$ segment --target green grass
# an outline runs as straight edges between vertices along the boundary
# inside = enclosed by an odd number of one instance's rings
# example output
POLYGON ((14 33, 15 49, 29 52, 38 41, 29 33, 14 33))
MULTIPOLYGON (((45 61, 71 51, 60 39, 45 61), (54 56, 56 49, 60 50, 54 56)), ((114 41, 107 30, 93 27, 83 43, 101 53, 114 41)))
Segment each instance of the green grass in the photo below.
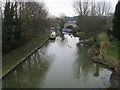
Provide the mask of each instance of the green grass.
MULTIPOLYGON (((38 45, 36 45, 32 48, 22 54, 20 54, 22 55, 16 58, 11 62, 10 63, 10 64, 2 68, 2 74, 6 73, 8 71, 15 65, 20 62, 27 56, 35 49, 41 45, 48 37, 50 33, 48 32, 49 33, 40 34, 40 36, 32 40, 26 44, 20 47, 15 50, 14 50, 7 54, 3 56, 4 58, 4 60, 9 60, 9 59, 12 55, 14 58, 14 54, 18 52, 22 49, 24 49, 26 45, 30 45, 35 42, 38 41, 40 42, 36 44, 38 45)), ((1 73, 0 72, 0 74, 1 74, 1 73)))
POLYGON ((111 56, 117 60, 120 60, 120 58, 118 54, 119 54, 118 47, 119 49, 118 43, 120 43, 120 42, 115 41, 117 42, 113 41, 115 42, 110 42, 111 44, 109 48, 107 50, 106 54, 107 56, 111 56))
POLYGON ((120 61, 120 58, 118 56, 118 48, 116 47, 117 48, 112 47, 110 48, 108 48, 106 54, 107 56, 111 56, 117 60, 119 59, 120 61))
POLYGON ((119 41, 115 41, 111 42, 111 45, 116 47, 120 47, 120 41, 118 42, 119 41))
POLYGON ((108 38, 107 35, 104 33, 101 34, 100 33, 97 39, 97 42, 101 42, 109 40, 109 36, 108 38))
MULTIPOLYGON (((104 55, 109 57, 109 56, 114 58, 116 60, 120 60, 120 56, 118 55, 120 52, 120 51, 118 51, 119 46, 120 48, 120 40, 119 42, 115 41, 111 41, 113 42, 110 42, 110 47, 105 50, 106 51, 104 55)), ((99 34, 99 35, 97 39, 97 42, 101 43, 102 42, 109 41, 109 37, 106 35, 108 34, 103 33, 99 34)), ((92 37, 87 40, 89 41, 93 41, 93 38, 92 37)))
MULTIPOLYGON (((97 42, 101 42, 109 40, 109 39, 105 33, 100 33, 102 34, 99 34, 97 38, 97 42)), ((93 37, 92 37, 86 40, 90 41, 94 41, 93 37)))
MULTIPOLYGON (((110 56, 114 58, 116 60, 120 60, 120 57, 118 56, 119 52, 118 54, 119 50, 118 52, 118 47, 120 47, 120 42, 115 41, 111 41, 113 42, 110 42, 110 46, 111 47, 107 48, 105 55, 106 56, 110 56)), ((110 40, 109 39, 109 37, 104 33, 101 34, 100 33, 97 39, 98 42, 102 42, 110 40)))
POLYGON ((93 41, 93 37, 92 37, 86 40, 90 41, 93 41))

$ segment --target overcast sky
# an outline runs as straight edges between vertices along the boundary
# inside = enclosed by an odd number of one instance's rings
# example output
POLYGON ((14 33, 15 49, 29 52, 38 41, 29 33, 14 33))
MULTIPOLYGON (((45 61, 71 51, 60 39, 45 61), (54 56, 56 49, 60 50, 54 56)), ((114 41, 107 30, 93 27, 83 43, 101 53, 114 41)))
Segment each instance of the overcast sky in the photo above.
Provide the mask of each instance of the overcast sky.
MULTIPOLYGON (((67 16, 74 16, 75 14, 75 12, 73 8, 72 4, 74 0, 43 0, 41 1, 45 2, 46 6, 48 9, 51 15, 59 16, 59 15, 63 13, 67 16)), ((111 2, 113 4, 113 8, 115 8, 115 4, 116 5, 118 0, 105 0, 111 2)), ((96 0, 99 1, 103 1, 101 0, 96 0)), ((84 1, 85 0, 83 0, 83 1, 84 1)))
MULTIPOLYGON (((73 1, 76 1, 74 0, 34 0, 37 1, 41 1, 39 2, 43 1, 46 5, 46 6, 48 9, 50 14, 55 16, 59 16, 64 13, 66 16, 74 16, 75 14, 75 12, 73 6, 72 7, 73 1)), ((94 0, 97 1, 107 1, 112 3, 112 7, 114 10, 116 5, 118 1, 118 0, 94 0)), ((35 1, 33 0, 15 0, 18 1, 35 1)), ((0 0, 0 2, 3 1, 5 0, 0 0)))

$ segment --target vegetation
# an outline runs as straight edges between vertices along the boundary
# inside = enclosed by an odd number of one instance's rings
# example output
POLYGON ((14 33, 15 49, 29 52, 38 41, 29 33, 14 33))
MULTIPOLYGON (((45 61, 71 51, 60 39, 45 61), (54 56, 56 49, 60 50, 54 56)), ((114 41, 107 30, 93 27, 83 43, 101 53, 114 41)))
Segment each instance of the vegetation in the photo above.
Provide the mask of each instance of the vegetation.
POLYGON ((3 38, 2 43, 3 49, 2 47, 3 54, 10 52, 10 51, 15 49, 29 41, 36 37, 38 37, 40 33, 44 33, 47 29, 49 26, 50 28, 48 14, 46 7, 45 9, 45 4, 42 2, 17 2, 13 1, 15 2, 6 2, 5 5, 2 17, 3 22, 2 27, 3 38))
POLYGON ((118 61, 116 60, 120 60, 120 57, 118 56, 119 52, 118 50, 119 46, 119 42, 120 32, 119 34, 120 26, 120 7, 120 0, 118 3, 116 7, 115 14, 111 14, 112 12, 111 3, 107 2, 95 2, 97 1, 90 2, 87 0, 85 2, 82 0, 77 0, 73 2, 73 6, 75 10, 78 15, 78 19, 76 25, 77 23, 78 28, 84 33, 80 34, 79 33, 80 39, 84 39, 87 44, 89 45, 93 45, 92 50, 94 51, 95 57, 94 55, 93 60, 108 66, 114 68, 115 71, 118 71, 117 64, 118 66, 118 61), (112 24, 112 20, 114 18, 113 22, 112 24), (113 32, 112 29, 112 25, 113 27, 113 32), (114 34, 114 38, 113 36, 114 34))
POLYGON ((106 33, 102 33, 100 34, 99 35, 97 41, 98 42, 109 41, 109 38, 106 33))
POLYGON ((84 35, 86 36, 83 38, 87 38, 87 39, 92 37, 96 43, 99 34, 102 32, 105 32, 110 29, 112 25, 108 25, 111 23, 108 22, 108 20, 109 22, 108 17, 112 11, 111 7, 111 3, 105 2, 99 2, 93 1, 93 2, 86 0, 87 1, 77 0, 73 2, 73 6, 75 10, 78 15, 78 19, 77 24, 80 30, 85 33, 84 35))
POLYGON ((118 56, 118 47, 111 47, 107 49, 106 55, 109 56, 113 56, 111 57, 115 58, 115 60, 120 60, 120 58, 118 56))
POLYGON ((114 58, 116 60, 120 60, 119 56, 118 58, 118 52, 119 54, 118 50, 120 43, 120 42, 116 41, 117 40, 110 41, 110 38, 106 35, 108 34, 103 33, 101 34, 100 34, 97 40, 97 42, 101 43, 104 42, 109 41, 109 47, 105 49, 106 51, 104 55, 110 57, 114 58))
POLYGON ((116 6, 114 17, 113 22, 113 33, 114 37, 120 39, 120 0, 116 6))
POLYGON ((103 2, 99 1, 92 0, 92 2, 89 0, 83 0, 85 1, 81 0, 76 0, 73 2, 73 6, 75 11, 78 15, 79 16, 109 16, 112 11, 112 7, 111 9, 112 5, 110 2, 106 2, 105 0, 101 1, 103 2))
POLYGON ((82 30, 84 32, 86 37, 84 38, 88 38, 93 37, 93 38, 96 43, 97 40, 97 36, 98 38, 99 33, 104 32, 105 32, 106 28, 105 29, 106 23, 106 22, 104 18, 105 17, 95 16, 80 16, 78 21, 77 24, 81 31, 82 30))
POLYGON ((52 22, 51 17, 49 17, 49 14, 46 8, 44 3, 42 2, 17 2, 15 1, 9 2, 6 0, 2 8, 1 14, 2 18, 2 51, 3 55, 2 62, 3 67, 2 68, 2 74, 4 74, 11 69, 12 69, 12 67, 19 63, 33 51, 38 47, 47 39, 48 39, 48 34, 50 34, 48 30, 51 26, 50 22, 52 22))
MULTIPOLYGON (((118 50, 119 46, 118 47, 118 42, 112 42, 111 41, 110 46, 107 50, 106 54, 107 56, 111 56, 112 57, 116 59, 114 60, 120 60, 120 57, 118 56, 119 52, 118 50)), ((120 42, 119 41, 119 43, 120 43, 120 42)))

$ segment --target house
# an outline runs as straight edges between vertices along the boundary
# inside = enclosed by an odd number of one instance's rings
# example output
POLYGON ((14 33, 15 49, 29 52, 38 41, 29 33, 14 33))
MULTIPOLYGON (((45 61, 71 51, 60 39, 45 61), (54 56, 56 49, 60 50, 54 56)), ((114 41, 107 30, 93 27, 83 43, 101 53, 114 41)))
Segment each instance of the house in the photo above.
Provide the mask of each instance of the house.
POLYGON ((64 24, 64 28, 68 27, 69 26, 77 27, 76 22, 78 21, 68 21, 64 24))

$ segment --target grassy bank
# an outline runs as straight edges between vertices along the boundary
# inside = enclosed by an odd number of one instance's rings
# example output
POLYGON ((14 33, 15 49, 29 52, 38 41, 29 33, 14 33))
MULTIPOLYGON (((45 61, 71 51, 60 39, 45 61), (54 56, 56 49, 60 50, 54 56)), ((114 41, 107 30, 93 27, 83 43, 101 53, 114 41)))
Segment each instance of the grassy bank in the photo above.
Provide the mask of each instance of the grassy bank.
MULTIPOLYGON (((120 51, 118 49, 120 46, 120 42, 119 42, 113 38, 113 39, 111 42, 110 39, 107 35, 106 33, 102 33, 98 35, 100 36, 97 37, 97 43, 101 43, 101 47, 102 45, 104 47, 102 44, 103 43, 107 43, 105 42, 109 43, 108 47, 103 50, 100 51, 104 51, 104 57, 111 57, 115 60, 120 60, 120 56, 119 58, 118 54, 120 51)), ((94 42, 94 40, 92 36, 90 39, 89 37, 86 41, 87 43, 94 42)), ((76 33, 76 35, 80 37, 84 36, 84 34, 82 33, 76 33), (82 36, 82 34, 83 34, 83 35, 82 36)))
POLYGON ((93 37, 86 39, 85 38, 85 42, 86 44, 91 46, 94 53, 95 54, 93 58, 91 59, 94 61, 101 64, 108 66, 108 67, 113 69, 114 71, 119 72, 119 67, 120 67, 118 63, 120 62, 120 58, 118 54, 120 53, 119 49, 120 45, 120 41, 119 41, 115 38, 111 37, 113 38, 109 38, 106 33, 102 33, 97 37, 97 41, 95 43, 93 37))
POLYGON ((97 43, 101 46, 99 47, 98 48, 97 44, 95 44, 93 49, 94 51, 94 53, 99 53, 97 57, 96 54, 93 58, 93 61, 100 63, 107 66, 113 70, 117 72, 119 72, 119 64, 118 64, 120 61, 120 59, 118 55, 119 51, 118 50, 120 41, 119 43, 116 39, 112 38, 114 40, 110 41, 108 36, 104 33, 102 33, 102 35, 101 33, 97 39, 97 43))
POLYGON ((116 60, 120 60, 120 57, 118 57, 118 50, 120 43, 120 42, 113 40, 114 41, 110 41, 109 40, 109 38, 105 33, 101 33, 103 34, 100 34, 97 40, 98 42, 102 43, 103 42, 109 41, 109 48, 108 46, 108 48, 106 48, 106 51, 104 55, 105 56, 114 58, 116 60))
POLYGON ((119 58, 118 53, 119 53, 118 48, 119 48, 118 43, 120 43, 120 42, 118 42, 112 41, 114 42, 110 42, 110 47, 107 49, 106 56, 112 56, 112 57, 116 59, 114 60, 120 60, 120 56, 119 58))
POLYGON ((48 39, 49 35, 49 33, 43 33, 45 34, 40 34, 40 36, 36 38, 35 38, 31 41, 24 45, 20 47, 15 50, 14 50, 9 53, 5 55, 3 55, 3 59, 2 60, 3 64, 2 69, 2 75, 3 75, 12 69, 15 65, 19 63, 23 60, 30 54, 31 54, 32 51, 39 47, 42 43, 48 39))

